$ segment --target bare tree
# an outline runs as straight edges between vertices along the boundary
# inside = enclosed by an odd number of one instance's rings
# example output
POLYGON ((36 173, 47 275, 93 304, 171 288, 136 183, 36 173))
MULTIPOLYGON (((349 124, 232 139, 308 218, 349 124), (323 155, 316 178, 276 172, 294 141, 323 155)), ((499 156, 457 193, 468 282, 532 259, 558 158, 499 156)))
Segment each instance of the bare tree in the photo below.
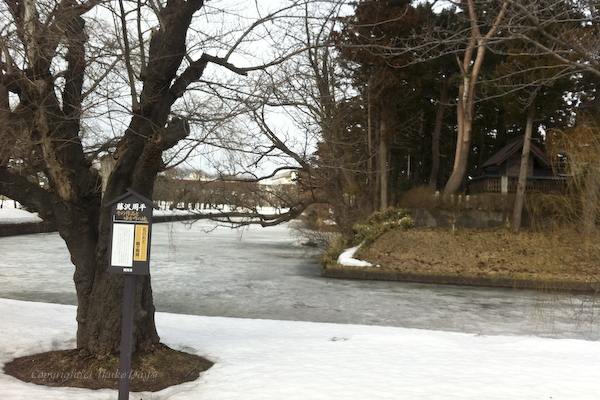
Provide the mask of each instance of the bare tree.
POLYGON ((530 156, 531 142, 534 122, 535 108, 532 103, 528 108, 527 118, 523 146, 521 155, 519 175, 514 207, 510 225, 510 230, 515 233, 519 231, 521 224, 523 207, 528 173, 528 169, 530 156))
POLYGON ((445 193, 456 193, 461 186, 466 175, 468 163, 468 156, 471 149, 471 142, 474 107, 476 99, 476 94, 475 90, 484 59, 487 43, 497 32, 508 6, 507 1, 501 4, 493 22, 486 33, 482 32, 482 18, 478 13, 473 0, 461 1, 460 5, 466 7, 470 26, 468 43, 459 64, 461 77, 461 82, 459 86, 457 120, 457 141, 453 171, 445 187, 445 193))
POLYGON ((344 2, 332 2, 325 4, 306 4, 303 18, 288 26, 288 43, 293 43, 294 48, 307 49, 295 55, 286 63, 256 84, 252 97, 246 98, 246 103, 252 111, 253 122, 260 127, 259 134, 264 141, 252 148, 263 148, 255 154, 252 166, 270 157, 275 159, 278 167, 273 173, 283 170, 295 171, 300 192, 294 203, 287 205, 297 214, 313 203, 323 203, 332 209, 334 218, 341 229, 348 229, 356 219, 365 215, 371 210, 361 185, 362 166, 366 159, 361 153, 364 136, 351 132, 359 111, 355 101, 356 93, 349 93, 350 87, 336 58, 336 44, 332 37, 339 22, 339 14, 344 6, 344 2), (286 129, 277 129, 277 125, 282 123, 281 115, 286 129), (321 12, 325 18, 313 18, 321 12))
POLYGON ((528 0, 524 1, 508 0, 509 6, 507 16, 502 27, 504 37, 522 41, 527 47, 527 55, 546 56, 554 57, 557 63, 561 63, 570 74, 577 72, 600 76, 600 61, 597 56, 600 52, 599 42, 600 32, 600 13, 597 2, 592 0, 582 0, 574 2, 568 2, 557 0, 546 0, 540 1, 528 0))
MULTIPOLYGON (((0 116, 2 120, 0 152, 0 192, 39 212, 43 219, 54 222, 67 245, 75 268, 74 278, 78 300, 77 347, 84 353, 97 357, 119 352, 121 276, 107 273, 107 254, 110 224, 108 211, 102 203, 123 194, 128 187, 151 199, 156 174, 165 168, 165 159, 180 160, 190 155, 191 148, 219 137, 217 145, 236 147, 243 139, 243 134, 231 135, 216 119, 243 113, 232 98, 227 98, 222 89, 236 85, 241 88, 240 79, 279 64, 289 57, 289 53, 270 54, 270 60, 249 62, 243 57, 253 53, 252 45, 259 40, 269 40, 269 24, 292 14, 299 2, 289 2, 284 8, 264 13, 238 15, 237 22, 247 22, 245 26, 232 26, 221 23, 226 13, 246 12, 246 7, 217 9, 218 3, 206 3, 202 0, 138 1, 105 2, 101 0, 46 2, 6 0, 0 7, 2 18, 0 45, 0 116), (108 152, 114 157, 114 167, 107 181, 103 198, 100 176, 93 166, 98 157, 108 152), (200 95, 200 89, 212 95, 213 105, 200 95), (220 111, 216 117, 209 114, 216 110, 220 111)), ((134 349, 152 349, 160 340, 154 324, 154 308, 149 275, 138 280, 135 309, 134 349)))

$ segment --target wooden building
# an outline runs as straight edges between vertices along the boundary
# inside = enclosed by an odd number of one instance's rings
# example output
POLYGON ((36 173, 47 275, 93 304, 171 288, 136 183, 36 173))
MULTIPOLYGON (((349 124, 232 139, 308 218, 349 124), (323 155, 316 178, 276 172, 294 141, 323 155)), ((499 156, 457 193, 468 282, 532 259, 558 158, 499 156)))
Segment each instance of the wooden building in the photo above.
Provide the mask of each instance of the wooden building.
MULTIPOLYGON (((469 193, 512 193, 516 192, 520 168, 522 150, 525 136, 520 136, 510 141, 487 161, 481 165, 482 175, 470 180, 468 185, 469 193)), ((565 178, 557 176, 553 172, 551 160, 546 153, 533 143, 531 143, 528 161, 528 167, 526 191, 537 191, 547 193, 555 191, 563 192, 565 185, 565 178)))

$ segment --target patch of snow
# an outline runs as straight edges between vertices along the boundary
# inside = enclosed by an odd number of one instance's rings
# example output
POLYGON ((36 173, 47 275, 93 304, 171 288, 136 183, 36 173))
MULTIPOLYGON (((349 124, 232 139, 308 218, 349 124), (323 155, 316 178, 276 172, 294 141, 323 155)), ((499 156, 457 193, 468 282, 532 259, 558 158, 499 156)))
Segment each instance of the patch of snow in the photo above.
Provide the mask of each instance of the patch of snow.
MULTIPOLYGON (((566 339, 559 340, 530 337, 489 336, 391 327, 196 316, 164 313, 156 313, 156 324, 162 340, 169 347, 203 356, 216 364, 194 381, 171 387, 154 393, 144 392, 132 394, 131 399, 176 400, 206 399, 215 400, 338 400, 376 400, 399 399, 446 400, 505 400, 566 399, 591 400, 598 399, 598 376, 600 372, 600 342, 566 339)), ((16 357, 45 351, 75 348, 76 307, 72 306, 0 299, 2 326, 0 330, 0 364, 4 364, 16 357)), ((61 387, 49 387, 24 382, 0 373, 0 398, 14 400, 116 399, 117 390, 95 390, 61 387)), ((39 371, 41 376, 45 373, 61 371, 39 371)))
POLYGON ((10 201, 4 201, 2 205, 2 210, 0 214, 0 224, 11 224, 34 223, 38 223, 43 221, 36 213, 31 213, 25 210, 13 207, 13 200, 10 201))
POLYGON ((357 259, 354 258, 354 255, 361 245, 344 250, 346 251, 342 252, 338 258, 337 263, 344 266, 359 267, 379 267, 379 265, 375 265, 366 261, 357 259))

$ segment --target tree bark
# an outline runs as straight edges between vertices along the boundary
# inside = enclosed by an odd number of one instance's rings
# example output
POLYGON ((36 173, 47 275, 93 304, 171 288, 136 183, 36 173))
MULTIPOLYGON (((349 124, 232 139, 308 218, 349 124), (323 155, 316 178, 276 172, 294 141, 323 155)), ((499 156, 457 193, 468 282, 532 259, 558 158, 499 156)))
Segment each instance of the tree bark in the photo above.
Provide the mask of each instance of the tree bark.
POLYGON ((388 195, 389 197, 388 188, 389 175, 388 170, 388 153, 386 129, 387 129, 385 121, 382 118, 380 126, 379 151, 379 166, 378 170, 380 186, 380 211, 385 211, 388 207, 388 195))
POLYGON ((471 146, 472 118, 472 114, 474 109, 474 90, 471 90, 474 86, 469 77, 465 76, 462 83, 459 88, 460 94, 457 107, 457 137, 454 164, 452 172, 446 184, 444 191, 448 194, 455 194, 461 187, 467 172, 468 162, 468 158, 471 146))
POLYGON ((598 193, 600 189, 600 185, 598 173, 594 171, 587 171, 584 180, 583 178, 584 184, 581 201, 582 201, 582 211, 581 218, 579 222, 579 230, 584 236, 589 237, 596 228, 598 197, 598 193))
POLYGON ((521 161, 517 188, 510 228, 512 232, 517 233, 521 226, 523 207, 525 198, 526 186, 530 153, 530 147, 532 135, 535 109, 534 105, 530 105, 527 115, 527 119, 524 139, 521 157, 521 161))
POLYGON ((497 31, 508 6, 508 2, 504 2, 492 26, 485 36, 480 31, 480 23, 472 0, 467 0, 467 5, 470 23, 470 38, 463 59, 459 64, 462 80, 459 90, 459 95, 457 107, 457 142, 453 170, 444 190, 447 194, 454 194, 459 190, 465 178, 468 167, 468 157, 470 152, 472 128, 475 100, 475 87, 482 67, 486 49, 486 43, 497 31))
POLYGON ((366 89, 367 93, 367 102, 366 106, 367 114, 367 172, 368 185, 371 193, 371 203, 374 210, 377 206, 377 183, 378 179, 375 175, 373 161, 375 154, 373 142, 374 132, 373 115, 374 107, 373 100, 374 96, 372 87, 374 79, 372 75, 369 78, 369 83, 366 89))
POLYGON ((432 166, 430 176, 429 175, 428 187, 433 190, 437 189, 439 171, 440 167, 440 142, 441 132, 443 124, 443 120, 448 99, 448 85, 450 76, 446 75, 443 82, 440 94, 440 98, 437 109, 434 129, 432 135, 432 145, 431 149, 432 155, 432 166))
MULTIPOLYGON (((85 22, 81 16, 88 9, 68 0, 57 5, 58 9, 42 23, 33 2, 10 2, 8 6, 27 55, 28 68, 20 70, 11 65, 11 74, 0 75, 3 83, 12 85, 10 90, 19 96, 20 104, 12 111, 4 101, 0 105, 3 117, 7 119, 23 147, 17 155, 14 148, 10 158, 22 160, 23 167, 18 170, 0 159, 0 191, 39 213, 43 219, 55 223, 69 250, 75 268, 74 281, 78 299, 77 322, 77 346, 83 353, 98 357, 119 352, 122 311, 123 285, 121 276, 108 273, 108 243, 110 239, 110 211, 102 206, 102 181, 86 157, 81 140, 81 118, 83 99, 83 83, 87 66, 85 22), (63 59, 55 61, 66 68, 60 76, 64 84, 57 83, 52 72, 53 57, 57 57, 59 42, 67 48, 63 59), (31 176, 45 176, 50 190, 43 189, 31 176), (56 95, 62 92, 62 100, 56 95)), ((105 200, 112 200, 130 188, 151 199, 155 177, 161 168, 162 154, 187 135, 188 131, 185 121, 169 118, 171 107, 189 83, 199 78, 208 59, 202 57, 181 74, 186 80, 176 78, 185 53, 186 36, 193 14, 203 6, 203 0, 173 0, 159 10, 160 27, 154 34, 150 43, 147 68, 138 108, 133 110, 131 121, 117 146, 115 166, 106 184, 105 200)), ((149 349, 159 341, 155 325, 150 276, 138 278, 135 299, 134 351, 142 348, 149 349)))

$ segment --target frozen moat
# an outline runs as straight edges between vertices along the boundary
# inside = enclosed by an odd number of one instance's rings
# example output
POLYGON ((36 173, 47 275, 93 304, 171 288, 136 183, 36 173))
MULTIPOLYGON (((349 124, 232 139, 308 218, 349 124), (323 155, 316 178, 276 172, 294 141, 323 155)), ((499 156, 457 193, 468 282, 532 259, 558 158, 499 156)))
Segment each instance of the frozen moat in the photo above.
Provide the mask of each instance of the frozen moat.
MULTIPOLYGON (((341 280, 321 278, 317 260, 319 253, 314 249, 300 246, 288 226, 262 228, 257 226, 239 230, 213 226, 209 221, 198 221, 193 224, 177 223, 154 224, 150 268, 157 311, 197 315, 378 325, 462 332, 486 335, 499 334, 570 338, 599 339, 600 319, 596 318, 597 307, 590 296, 563 294, 552 294, 529 291, 390 282, 341 280)), ((66 247, 57 233, 0 238, 0 297, 32 301, 77 304, 72 278, 73 270, 66 247)))

